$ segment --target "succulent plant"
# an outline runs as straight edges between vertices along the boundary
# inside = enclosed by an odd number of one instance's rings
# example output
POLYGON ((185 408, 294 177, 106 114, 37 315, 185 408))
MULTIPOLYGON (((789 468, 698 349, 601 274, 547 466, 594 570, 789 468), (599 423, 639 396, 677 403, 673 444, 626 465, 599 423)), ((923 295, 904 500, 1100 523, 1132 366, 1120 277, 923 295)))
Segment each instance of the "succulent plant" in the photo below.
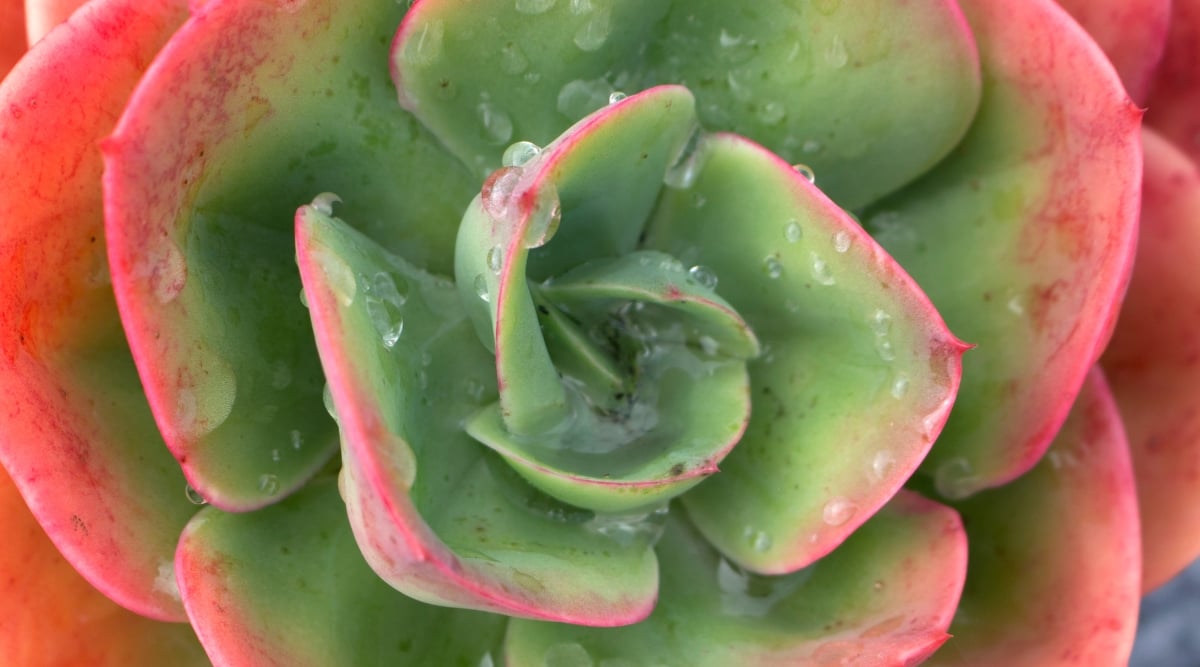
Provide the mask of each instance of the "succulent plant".
POLYGON ((0 557, 2 599, 37 610, 0 621, 0 646, 20 664, 417 665, 675 665, 1122 664, 1131 646, 1139 597, 1200 553, 1183 498, 1195 494, 1194 290, 1188 278, 1200 181, 1194 159, 1171 145, 1195 134, 1195 2, 912 1, 452 0, 94 0, 82 3, 0 2, 2 30, 28 23, 32 47, 0 85, 0 394, 0 462, 11 477, 0 496, 17 548, 0 557), (1140 127, 1144 102, 1169 139, 1140 127))

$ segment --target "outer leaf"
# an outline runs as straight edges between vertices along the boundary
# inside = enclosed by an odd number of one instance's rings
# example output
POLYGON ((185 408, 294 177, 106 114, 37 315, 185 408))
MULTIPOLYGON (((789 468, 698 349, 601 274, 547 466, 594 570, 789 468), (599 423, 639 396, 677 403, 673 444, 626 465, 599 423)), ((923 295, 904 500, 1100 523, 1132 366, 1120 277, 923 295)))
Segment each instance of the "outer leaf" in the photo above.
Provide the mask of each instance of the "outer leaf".
POLYGON ((94 667, 125 667, 129 665, 177 665, 181 667, 207 665, 208 661, 189 626, 152 621, 121 608, 86 582, 61 555, 29 512, 7 473, 0 468, 0 512, 3 516, 4 549, 0 551, 0 569, 5 575, 0 582, 0 607, 7 612, 0 617, 0 652, 6 664, 15 667, 64 667, 75 665, 94 667))
POLYGON ((1166 47, 1161 64, 1153 82, 1147 105, 1149 109, 1147 122, 1179 146, 1195 161, 1200 162, 1200 143, 1196 139, 1200 134, 1200 67, 1200 0, 1172 0, 1170 21, 1166 47))
POLYGON ((320 667, 330 665, 479 665, 481 657, 489 655, 502 639, 506 617, 446 608, 434 608, 398 594, 372 573, 355 543, 333 480, 325 477, 282 503, 255 513, 235 515, 208 508, 196 517, 184 533, 177 559, 181 587, 192 623, 215 663, 230 667, 320 667))
POLYGON ((835 552, 803 571, 783 577, 763 577, 743 572, 722 558, 685 521, 672 521, 658 549, 663 565, 662 599, 649 620, 621 629, 594 629, 516 620, 510 625, 506 645, 507 665, 648 664, 714 666, 737 665, 912 665, 923 659, 947 639, 946 631, 966 575, 966 543, 961 523, 953 510, 903 491, 835 552))
POLYGON ((979 90, 977 59, 971 37, 954 2, 938 0, 898 3, 876 1, 804 3, 764 0, 748 5, 718 0, 581 0, 542 2, 425 0, 415 5, 395 39, 393 70, 402 105, 416 113, 466 163, 485 171, 499 165, 499 147, 512 138, 548 142, 571 122, 602 106, 614 89, 634 92, 661 83, 684 83, 697 95, 701 119, 710 130, 732 130, 767 144, 791 161, 807 161, 821 174, 823 189, 845 206, 858 207, 912 180, 946 154, 962 136, 976 107, 979 90))
POLYGON ((970 568, 962 600, 950 630, 954 637, 931 660, 930 665, 990 666, 1126 665, 1132 645, 1138 610, 1140 563, 1136 499, 1127 446, 1117 409, 1098 369, 1090 375, 1072 412, 1043 461, 1024 477, 1002 488, 986 491, 958 505, 968 531, 970 568))
POLYGON ((0 86, 0 134, 4 148, 0 153, 0 317, 0 395, 5 396, 0 418, 0 458, 52 539, 83 576, 124 607, 157 619, 183 619, 170 559, 179 531, 196 509, 185 498, 185 482, 158 436, 141 390, 117 316, 105 260, 99 180, 103 163, 94 143, 107 131, 149 59, 185 17, 181 1, 99 0, 37 45, 0 86), (119 30, 122 40, 108 38, 119 30))
POLYGON ((1071 14, 1097 42, 1113 64, 1130 95, 1137 102, 1142 103, 1146 99, 1154 73, 1164 52, 1171 8, 1173 0, 1119 0, 1098 2, 1094 0, 1057 0, 1059 4, 1071 14))
POLYGON ((473 183, 405 114, 396 112, 386 73, 386 40, 404 8, 387 2, 314 0, 306 3, 212 2, 205 4, 165 49, 133 99, 106 150, 107 229, 118 301, 146 392, 166 440, 195 487, 216 506, 240 510, 263 506, 296 488, 327 460, 336 446, 333 426, 320 409, 323 381, 302 303, 294 264, 292 220, 295 207, 323 189, 337 189, 372 235, 429 266, 448 268, 455 222, 473 183))
POLYGON ((463 420, 496 396, 493 359, 477 341, 454 286, 389 255, 369 240, 310 206, 297 212, 298 255, 319 346, 343 437, 343 493, 358 544, 375 572, 410 596, 428 602, 573 623, 613 625, 636 621, 648 615, 656 594, 657 564, 650 548, 658 530, 650 517, 608 521, 560 504, 528 487, 502 463, 462 431, 463 420), (403 330, 396 338, 383 337, 371 304, 381 280, 409 286, 406 299, 393 299, 389 323, 403 318, 403 330))
POLYGON ((728 557, 757 572, 793 572, 832 550, 890 499, 928 451, 945 420, 958 385, 963 345, 952 336, 914 283, 851 218, 781 159, 737 136, 716 135, 698 153, 694 185, 664 194, 645 244, 709 268, 718 279, 717 289, 749 323, 763 344, 763 355, 750 364, 754 411, 747 432, 716 475, 684 497, 684 503, 702 532, 728 557))
POLYGON ((972 0, 962 3, 980 44, 985 80, 983 104, 975 124, 957 151, 925 179, 864 214, 867 228, 917 279, 957 333, 979 346, 965 360, 963 389, 943 435, 923 466, 945 497, 958 497, 1011 480, 1035 464, 1061 424, 1088 370, 1106 344, 1129 274, 1135 238, 1141 152, 1137 130, 1140 111, 1131 104, 1103 54, 1071 18, 1049 0, 1011 3, 994 0, 972 0))
POLYGON ((1136 473, 1144 555, 1142 589, 1147 592, 1165 582, 1200 554, 1200 503, 1191 501, 1200 490, 1200 376, 1196 373, 1200 358, 1200 309, 1200 288, 1195 279, 1195 268, 1200 260, 1200 172, 1187 155, 1153 131, 1142 132, 1146 154, 1145 175, 1137 263, 1114 338, 1103 359, 1130 441, 1136 473))
POLYGON ((24 28, 24 6, 22 0, 1 0, 0 5, 0 80, 4 77, 15 64, 25 53, 27 49, 24 28))

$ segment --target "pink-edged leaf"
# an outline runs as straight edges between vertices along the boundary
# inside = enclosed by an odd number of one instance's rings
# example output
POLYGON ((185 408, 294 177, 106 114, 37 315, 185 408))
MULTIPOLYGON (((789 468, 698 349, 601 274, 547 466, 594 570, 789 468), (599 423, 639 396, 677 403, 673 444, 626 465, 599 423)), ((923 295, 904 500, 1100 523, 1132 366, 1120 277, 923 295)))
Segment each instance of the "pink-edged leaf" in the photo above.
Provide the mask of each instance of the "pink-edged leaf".
POLYGON ((106 147, 106 218, 117 299, 146 393, 164 437, 195 488, 214 505, 239 511, 259 507, 296 490, 338 447, 334 426, 321 409, 323 381, 295 267, 292 225, 295 208, 325 188, 337 188, 371 234, 421 261, 450 263, 455 222, 476 183, 396 106, 387 73, 387 41, 404 9, 393 2, 313 0, 308 2, 210 2, 198 7, 143 80, 106 147))
POLYGON ((130 358, 113 299, 105 255, 100 185, 102 162, 95 142, 111 129, 114 119, 149 60, 185 17, 182 1, 105 0, 94 3, 36 46, 0 86, 0 134, 4 147, 0 154, 0 274, 0 395, 5 396, 0 418, 0 458, 54 542, 83 576, 121 605, 154 618, 178 620, 184 618, 171 570, 171 556, 179 532, 196 509, 186 500, 184 480, 156 430, 130 358))
POLYGON ((1138 512, 1127 442, 1116 406, 1099 370, 1091 372, 1070 415, 1042 461, 1033 470, 1007 486, 983 492, 957 505, 968 531, 970 567, 962 600, 950 630, 953 637, 933 658, 929 664, 980 667, 1013 665, 1115 667, 1127 664, 1136 628, 1140 587, 1140 558, 1138 512))
POLYGON ((1157 133, 1147 130, 1142 133, 1146 156, 1139 241, 1133 278, 1111 343, 1102 360, 1127 429, 1137 478, 1143 549, 1143 589, 1147 592, 1168 580, 1200 554, 1200 372, 1200 287, 1195 278, 1195 268, 1200 260, 1200 170, 1188 156, 1157 133))
POLYGON ((794 571, 831 551, 890 499, 927 454, 949 412, 959 381, 963 345, 948 331, 937 312, 905 272, 843 211, 788 164, 761 147, 733 134, 708 136, 697 151, 691 187, 665 191, 646 238, 645 244, 706 268, 717 278, 716 289, 745 319, 763 344, 763 353, 749 364, 753 410, 747 432, 715 474, 682 500, 702 532, 728 557, 755 571, 775 574, 794 571))
POLYGON ((1173 141, 1195 161, 1200 162, 1200 0, 1172 0, 1170 20, 1166 46, 1160 66, 1151 86, 1146 122, 1173 141))
POLYGON ((31 514, 6 471, 0 467, 0 514, 4 519, 0 533, 4 545, 0 557, 0 608, 6 611, 0 618, 0 652, 5 664, 14 667, 65 667, 77 665, 92 667, 125 667, 129 665, 175 665, 189 667, 209 664, 191 628, 184 624, 155 621, 135 614, 117 605, 85 581, 61 555, 31 514))
POLYGON ((957 334, 977 346, 964 358, 963 387, 943 434, 921 469, 937 479, 940 494, 957 499, 1015 478, 1037 463, 1064 419, 1086 375, 1107 342, 1131 268, 1136 232, 1141 154, 1138 128, 1140 115, 1098 47, 1067 14, 1050 0, 1010 3, 997 0, 971 0, 962 3, 979 42, 984 74, 984 98, 975 124, 955 153, 926 177, 863 215, 867 228, 917 280, 957 334))
POLYGON ((497 397, 494 358, 479 341, 453 283, 411 266, 322 210, 325 202, 300 208, 296 223, 298 260, 342 438, 342 492, 358 544, 373 569, 392 586, 421 601, 549 620, 596 625, 618 625, 637 621, 648 615, 656 597, 658 568, 651 546, 661 527, 661 513, 609 518, 560 503, 524 483, 506 464, 463 431, 464 420, 497 397))
POLYGON ((1057 0, 1059 5, 1069 12, 1096 41, 1113 64, 1134 102, 1144 103, 1148 94, 1153 76, 1161 58, 1165 47, 1172 0, 1057 0))
POLYGON ((23 0, 0 0, 0 81, 6 75, 12 67, 25 53, 27 49, 24 27, 24 7, 23 0))
POLYGON ((355 543, 335 481, 327 476, 280 503, 254 513, 232 514, 209 508, 197 515, 183 534, 176 560, 182 594, 192 623, 214 663, 222 667, 322 667, 336 665, 482 665, 481 658, 492 654, 502 639, 507 617, 444 607, 432 607, 397 593, 371 571, 355 543))
POLYGON ((27 40, 30 45, 37 43, 52 29, 67 20, 69 16, 86 3, 86 0, 25 0, 25 27, 27 40))
POLYGON ((720 556, 695 529, 682 520, 672 520, 657 548, 663 567, 662 599, 648 620, 626 628, 600 629, 518 620, 511 623, 506 642, 507 665, 604 665, 649 664, 710 666, 825 665, 873 666, 917 664, 943 643, 966 577, 967 545, 961 521, 953 510, 903 490, 833 553, 803 571, 775 578, 747 573, 720 556))

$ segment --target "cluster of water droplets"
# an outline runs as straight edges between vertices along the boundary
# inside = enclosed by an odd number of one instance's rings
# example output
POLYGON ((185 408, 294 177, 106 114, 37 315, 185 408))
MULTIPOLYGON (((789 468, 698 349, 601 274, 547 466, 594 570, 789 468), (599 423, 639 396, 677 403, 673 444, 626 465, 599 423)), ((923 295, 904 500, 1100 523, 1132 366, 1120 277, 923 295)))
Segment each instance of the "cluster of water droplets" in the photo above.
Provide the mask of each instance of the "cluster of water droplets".
POLYGON ((401 337, 404 327, 404 321, 402 310, 408 298, 408 283, 402 278, 396 280, 389 272, 381 271, 371 276, 360 274, 359 281, 364 285, 365 305, 368 316, 384 347, 390 350, 394 347, 401 337))

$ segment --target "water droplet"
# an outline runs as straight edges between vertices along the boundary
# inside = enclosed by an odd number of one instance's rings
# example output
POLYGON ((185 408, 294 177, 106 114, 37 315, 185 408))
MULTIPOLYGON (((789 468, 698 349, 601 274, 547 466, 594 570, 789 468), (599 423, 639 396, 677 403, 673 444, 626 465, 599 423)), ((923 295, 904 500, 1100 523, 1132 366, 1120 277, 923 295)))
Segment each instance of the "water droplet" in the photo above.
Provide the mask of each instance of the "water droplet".
POLYGON ((272 455, 272 461, 278 463, 281 459, 281 455, 279 449, 272 449, 271 457, 272 455))
POLYGON ((530 209, 523 237, 523 241, 526 248, 536 248, 544 245, 552 239, 558 230, 561 222, 561 206, 556 187, 547 179, 539 184, 530 209))
POLYGON ((277 476, 269 473, 261 474, 258 481, 258 489, 264 494, 270 496, 275 495, 279 490, 280 486, 280 482, 277 476))
POLYGON ((871 463, 871 475, 874 482, 882 481, 889 475, 896 465, 896 459, 894 454, 889 450, 879 450, 873 457, 871 463))
POLYGON ((474 279, 474 288, 477 295, 483 302, 490 302, 490 293, 486 278, 483 274, 477 274, 474 279))
POLYGON ((579 27, 574 36, 574 41, 577 47, 584 51, 594 51, 600 48, 606 41, 611 31, 611 9, 606 5, 594 9, 583 25, 579 27))
POLYGON ((534 15, 543 13, 549 10, 556 4, 556 0, 516 0, 515 6, 517 11, 524 14, 534 15))
POLYGON ((763 269, 767 276, 772 279, 778 279, 783 275, 784 269, 780 259, 775 255, 768 255, 763 262, 763 269))
POLYGON ((831 270, 826 261, 816 254, 812 252, 811 257, 811 273, 813 278, 819 283, 823 285, 830 286, 835 284, 836 280, 831 270))
POLYGON ((704 141, 702 131, 696 127, 680 150, 668 169, 664 176, 664 184, 675 189, 688 189, 694 184, 703 166, 705 151, 703 145, 704 141))
POLYGON ((837 253, 846 253, 850 248, 852 244, 852 239, 849 233, 843 230, 844 231, 838 231, 834 236, 834 248, 837 253))
POLYGON ((1023 316, 1025 313, 1025 309, 1019 296, 1014 296, 1007 301, 1007 309, 1016 316, 1023 316))
POLYGON ((718 35, 718 44, 719 48, 716 53, 718 59, 726 63, 738 64, 746 62, 755 55, 757 48, 757 42, 740 34, 734 34, 723 28, 718 35))
POLYGON ((709 336, 700 336, 698 340, 702 350, 707 356, 715 356, 719 351, 719 343, 713 338, 709 336))
POLYGON ((896 356, 893 344, 888 337, 876 337, 875 342, 876 351, 881 360, 888 362, 894 361, 896 356))
POLYGON ((775 126, 780 124, 784 119, 786 115, 786 109, 783 104, 773 101, 762 104, 759 108, 756 115, 759 121, 768 126, 775 126))
POLYGON ((848 522, 856 513, 858 508, 856 504, 848 499, 841 497, 830 499, 823 507, 822 518, 825 523, 831 526, 840 526, 848 522))
POLYGON ((338 420, 338 416, 335 403, 334 402, 330 387, 327 382, 323 389, 323 404, 328 414, 336 421, 338 420))
POLYGON ((820 152, 824 146, 819 140, 813 139, 808 139, 803 142, 801 149, 805 154, 814 154, 820 152))
POLYGON ((881 580, 876 580, 872 586, 873 590, 877 592, 881 592, 885 587, 885 583, 881 580))
POLYGON ((839 35, 835 35, 830 43, 826 48, 824 52, 824 57, 827 64, 834 69, 843 68, 847 63, 849 58, 846 46, 844 41, 839 35))
POLYGON ((405 47, 405 54, 409 63, 418 66, 428 66, 437 62, 441 55, 444 35, 444 25, 442 20, 434 20, 421 25, 415 35, 411 36, 405 47))
POLYGON ((357 281, 353 272, 341 257, 331 250, 321 247, 315 247, 312 251, 312 255, 324 274, 329 288, 342 306, 347 307, 353 303, 357 292, 357 281))
POLYGON ((521 171, 518 167, 503 167, 492 174, 485 182, 481 190, 481 201, 485 210, 489 215, 497 220, 507 218, 511 212, 514 192, 520 181, 521 171))
POLYGON ((304 308, 309 308, 309 304, 307 296, 305 290, 302 288, 299 293, 299 299, 304 308))
POLYGON ((718 285, 718 278, 712 270, 702 265, 696 265, 688 269, 688 279, 707 289, 712 290, 718 285))
POLYGON ((318 212, 327 216, 331 216, 333 212, 333 205, 336 203, 341 203, 342 199, 336 194, 331 192, 324 192, 315 196, 311 203, 311 207, 318 212))
POLYGON ((758 553, 766 553, 773 545, 773 540, 769 534, 765 531, 756 529, 750 526, 746 526, 742 534, 751 548, 758 553))
POLYGON ((787 223, 784 228, 784 235, 786 240, 790 243, 797 243, 803 238, 803 230, 798 221, 792 220, 787 223))
POLYGON ((195 505, 206 505, 208 501, 196 490, 189 484, 185 484, 185 495, 189 502, 195 505))
POLYGON ((903 398, 906 395, 910 382, 907 376, 901 374, 894 379, 891 389, 891 394, 894 398, 899 399, 903 398))
POLYGON ((485 653, 481 658, 478 667, 495 667, 495 663, 493 658, 490 653, 485 653))
POLYGON ((698 209, 704 207, 707 201, 706 197, 702 194, 697 192, 692 194, 691 201, 692 206, 698 209))
POLYGON ((578 120, 592 112, 605 106, 609 96, 614 90, 607 80, 602 77, 591 80, 573 80, 563 85, 557 97, 557 108, 560 113, 572 121, 578 120))
POLYGON ((542 662, 544 667, 593 667, 594 663, 592 657, 582 645, 574 642, 557 644, 547 649, 542 662))
POLYGON ((501 272, 503 257, 503 248, 499 245, 495 245, 489 250, 486 258, 487 266, 492 273, 497 275, 501 272))
POLYGON ((977 479, 969 462, 964 457, 955 457, 945 461, 937 467, 934 477, 935 486, 940 494, 949 499, 954 500, 965 498, 973 492, 977 479))
POLYGON ((511 75, 516 75, 521 74, 527 70, 529 65, 529 60, 519 46, 514 43, 509 43, 500 49, 500 69, 504 72, 511 75))
POLYGON ((610 94, 608 100, 610 104, 615 104, 620 102, 627 98, 627 95, 623 92, 615 91, 610 94))
POLYGON ((186 376, 193 378, 192 383, 180 386, 177 391, 174 419, 174 427, 187 437, 198 439, 217 429, 231 414, 236 399, 237 387, 236 376, 229 362, 205 346, 201 346, 191 352, 185 372, 186 376))
POLYGON ((513 126, 511 118, 502 110, 493 103, 489 102, 481 102, 476 108, 476 115, 482 126, 482 137, 493 145, 503 144, 511 139, 513 132, 513 126))
POLYGON ((292 429, 290 432, 290 442, 293 450, 300 450, 303 445, 303 435, 301 431, 297 429, 292 429))
POLYGON ((815 183, 815 173, 812 168, 805 164, 801 163, 797 163, 793 165, 793 169, 803 176, 809 183, 815 183))
POLYGON ((526 141, 519 141, 510 145, 504 152, 502 158, 502 164, 506 167, 522 167, 536 157, 541 154, 541 148, 532 142, 526 141))
POLYGON ((381 337, 381 341, 385 348, 392 349, 399 340, 402 334, 404 326, 404 319, 396 310, 380 299, 369 296, 366 300, 366 307, 369 318, 378 335, 381 337))
POLYGON ((870 320, 871 327, 876 336, 887 336, 890 331, 892 320, 891 315, 882 309, 876 309, 873 313, 870 320))

